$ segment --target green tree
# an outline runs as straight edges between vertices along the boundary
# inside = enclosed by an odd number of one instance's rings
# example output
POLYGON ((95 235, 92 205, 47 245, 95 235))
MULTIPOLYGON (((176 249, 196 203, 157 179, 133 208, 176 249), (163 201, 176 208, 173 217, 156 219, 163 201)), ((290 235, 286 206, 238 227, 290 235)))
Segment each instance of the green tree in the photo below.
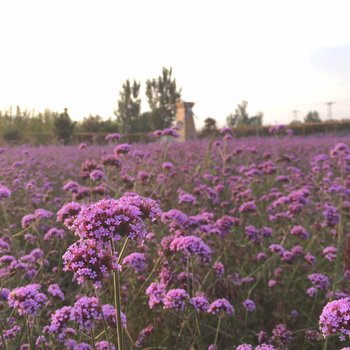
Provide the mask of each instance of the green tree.
POLYGON ((237 105, 237 107, 234 114, 231 113, 227 118, 227 123, 229 127, 233 128, 244 125, 257 126, 262 126, 263 122, 263 114, 264 113, 260 112, 255 116, 251 117, 249 117, 247 110, 248 102, 246 101, 242 101, 242 103, 237 105))
POLYGON ((128 79, 122 86, 122 88, 119 94, 118 109, 114 113, 117 118, 117 123, 121 132, 126 133, 132 132, 132 127, 136 120, 140 118, 141 100, 139 96, 140 88, 140 84, 134 80, 132 86, 128 79))
POLYGON ((94 115, 90 115, 82 120, 80 127, 81 131, 85 132, 89 132, 91 133, 96 132, 100 132, 101 127, 102 119, 99 115, 93 116, 94 115))
POLYGON ((216 124, 216 120, 212 118, 209 117, 204 120, 204 126, 200 133, 201 136, 204 137, 210 135, 214 135, 217 133, 218 129, 216 124))
POLYGON ((249 125, 254 126, 259 126, 259 127, 263 125, 263 114, 262 112, 258 112, 257 115, 249 118, 249 125))
POLYGON ((181 96, 181 89, 177 91, 176 80, 172 78, 172 68, 166 69, 168 68, 163 67, 162 74, 157 79, 147 80, 146 83, 146 94, 149 106, 152 113, 152 129, 162 129, 170 127, 175 118, 176 110, 176 102, 181 96))
POLYGON ((76 123, 72 121, 67 111, 67 108, 65 108, 63 113, 60 114, 54 121, 54 132, 56 136, 66 144, 68 143, 70 139, 74 132, 75 125, 76 123))
POLYGON ((153 114, 151 111, 147 111, 143 113, 142 113, 139 118, 134 121, 133 120, 132 128, 132 132, 135 133, 146 133, 151 131, 155 129, 152 128, 153 114))
POLYGON ((319 118, 319 113, 316 111, 309 111, 307 115, 305 116, 304 121, 306 123, 320 123, 321 121, 320 116, 319 118))

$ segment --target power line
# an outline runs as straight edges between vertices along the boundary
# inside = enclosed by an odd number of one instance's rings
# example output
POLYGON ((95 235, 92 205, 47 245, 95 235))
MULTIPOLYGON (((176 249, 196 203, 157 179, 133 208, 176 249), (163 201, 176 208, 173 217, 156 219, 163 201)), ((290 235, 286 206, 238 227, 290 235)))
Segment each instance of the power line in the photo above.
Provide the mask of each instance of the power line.
POLYGON ((293 114, 293 120, 296 121, 298 120, 298 112, 300 111, 296 110, 292 110, 293 114))
POLYGON ((327 102, 327 104, 326 102, 328 113, 327 112, 328 120, 332 120, 332 105, 336 102, 332 101, 331 102, 327 102))

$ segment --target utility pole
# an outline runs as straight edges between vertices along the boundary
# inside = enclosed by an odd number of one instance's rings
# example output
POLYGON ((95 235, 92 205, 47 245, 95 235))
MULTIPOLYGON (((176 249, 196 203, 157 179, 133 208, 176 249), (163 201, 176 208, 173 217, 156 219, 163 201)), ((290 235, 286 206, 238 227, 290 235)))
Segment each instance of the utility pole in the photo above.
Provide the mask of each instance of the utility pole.
POLYGON ((297 121, 298 120, 298 116, 297 115, 299 111, 298 110, 294 110, 292 111, 293 113, 293 121, 297 121))
POLYGON ((332 101, 331 102, 327 102, 326 104, 327 106, 328 112, 327 116, 328 120, 332 120, 332 105, 336 102, 332 101))

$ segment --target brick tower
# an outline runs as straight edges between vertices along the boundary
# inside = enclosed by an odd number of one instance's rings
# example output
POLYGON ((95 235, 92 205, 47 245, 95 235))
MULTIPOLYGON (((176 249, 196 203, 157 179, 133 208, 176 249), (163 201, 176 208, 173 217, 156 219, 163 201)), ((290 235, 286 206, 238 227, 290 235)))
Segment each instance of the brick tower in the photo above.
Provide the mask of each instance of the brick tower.
POLYGON ((194 119, 192 108, 195 104, 191 102, 186 102, 179 100, 181 101, 176 102, 176 125, 178 129, 178 132, 180 136, 178 140, 181 142, 185 141, 190 140, 196 139, 197 136, 195 128, 194 119))

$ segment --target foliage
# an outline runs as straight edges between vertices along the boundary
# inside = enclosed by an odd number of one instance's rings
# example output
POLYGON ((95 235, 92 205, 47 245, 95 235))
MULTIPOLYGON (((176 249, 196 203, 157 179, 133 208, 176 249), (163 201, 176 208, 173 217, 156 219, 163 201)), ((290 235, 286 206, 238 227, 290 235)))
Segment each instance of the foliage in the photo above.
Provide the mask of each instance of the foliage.
POLYGON ((87 116, 89 117, 84 118, 82 122, 76 124, 76 132, 98 133, 100 132, 103 133, 109 133, 118 132, 119 130, 118 126, 116 121, 115 121, 110 118, 106 120, 105 120, 101 117, 98 115, 94 116, 92 115, 87 116))
POLYGON ((68 143, 70 139, 73 134, 75 126, 76 123, 72 121, 66 109, 65 108, 64 112, 59 115, 54 121, 54 132, 56 136, 66 144, 68 144, 68 143))
POLYGON ((18 142, 20 139, 21 138, 20 131, 18 128, 12 127, 7 127, 3 133, 3 137, 6 142, 10 143, 14 142, 18 142))
POLYGON ((134 80, 133 84, 130 83, 130 80, 128 80, 123 84, 119 95, 120 97, 118 101, 118 108, 115 112, 119 129, 123 133, 128 133, 133 132, 132 127, 136 124, 140 117, 141 101, 139 96, 140 88, 140 83, 134 80))
POLYGON ((307 115, 305 116, 304 121, 306 123, 320 123, 321 121, 319 114, 317 111, 309 111, 307 115))
POLYGON ((218 132, 218 129, 216 124, 216 120, 212 118, 209 117, 204 120, 204 126, 202 130, 200 132, 200 137, 206 137, 211 135, 213 136, 217 136, 218 132))
POLYGON ((174 120, 176 112, 176 102, 181 96, 181 89, 177 90, 176 81, 172 76, 172 68, 166 69, 168 68, 163 67, 162 74, 157 79, 147 80, 146 83, 146 94, 148 101, 148 103, 152 113, 152 126, 153 130, 167 128, 171 126, 174 120))
POLYGON ((242 101, 242 103, 237 105, 237 109, 236 109, 234 114, 230 114, 227 118, 227 122, 228 126, 232 128, 236 128, 242 126, 253 126, 258 127, 262 126, 263 122, 263 114, 264 113, 260 112, 255 116, 251 117, 250 118, 247 112, 248 101, 242 101))

